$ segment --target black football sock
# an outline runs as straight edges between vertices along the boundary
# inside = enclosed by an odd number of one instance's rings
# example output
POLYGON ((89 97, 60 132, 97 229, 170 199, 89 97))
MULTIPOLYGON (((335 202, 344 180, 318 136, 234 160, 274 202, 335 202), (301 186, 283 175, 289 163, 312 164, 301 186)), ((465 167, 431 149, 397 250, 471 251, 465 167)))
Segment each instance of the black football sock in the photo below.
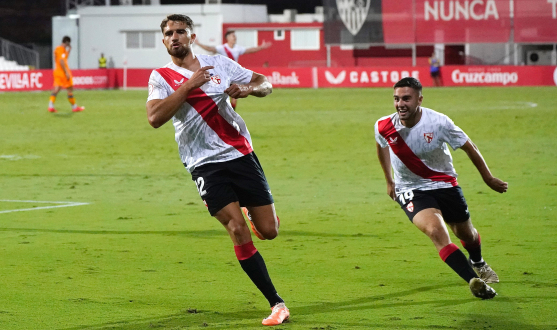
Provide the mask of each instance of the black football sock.
POLYGON ((477 278, 477 275, 469 264, 467 258, 455 244, 451 243, 439 251, 439 254, 443 261, 448 265, 462 278, 468 283, 469 283, 472 278, 477 278))
POLYGON ((268 273, 264 260, 253 244, 253 241, 239 246, 234 246, 237 257, 242 268, 265 297, 268 300, 271 307, 275 306, 276 304, 284 302, 282 298, 277 293, 268 273))
POLYGON ((478 238, 476 242, 471 243, 467 243, 461 240, 461 242, 463 246, 468 252, 471 260, 475 266, 482 266, 486 263, 485 262, 482 257, 481 250, 481 239, 479 233, 478 234, 478 238))

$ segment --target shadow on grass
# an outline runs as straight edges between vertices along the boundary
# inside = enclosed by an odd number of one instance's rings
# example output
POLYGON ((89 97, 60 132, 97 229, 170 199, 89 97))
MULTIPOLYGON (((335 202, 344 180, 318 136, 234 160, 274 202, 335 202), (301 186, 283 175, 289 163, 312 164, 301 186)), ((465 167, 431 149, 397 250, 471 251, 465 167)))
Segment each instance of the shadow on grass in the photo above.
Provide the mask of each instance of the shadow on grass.
MULTIPOLYGON (((0 228, 0 232, 3 231, 7 232, 11 231, 16 232, 33 232, 71 234, 105 235, 155 235, 176 236, 180 236, 200 238, 227 237, 225 230, 202 230, 180 231, 135 231, 89 230, 56 229, 36 228, 0 228)), ((360 234, 321 233, 320 232, 302 231, 286 231, 280 235, 286 237, 294 236, 307 237, 332 237, 347 238, 351 237, 356 238, 363 238, 378 237, 378 235, 360 234)))
MULTIPOLYGON (((447 284, 443 285, 418 287, 414 289, 338 302, 324 302, 306 306, 292 307, 291 311, 295 319, 279 328, 288 328, 295 325, 306 325, 315 329, 346 329, 349 324, 356 327, 367 327, 366 321, 341 323, 329 322, 317 322, 317 323, 333 325, 328 328, 315 327, 315 322, 304 322, 302 318, 297 320, 298 317, 338 312, 370 310, 377 310, 396 307, 429 306, 433 307, 461 305, 475 301, 473 297, 458 299, 451 299, 427 301, 413 301, 387 302, 391 300, 445 287, 451 287, 455 284, 447 284)), ((118 329, 123 330, 160 328, 161 329, 174 329, 206 327, 213 329, 239 329, 260 326, 260 320, 266 316, 269 310, 259 310, 239 311, 229 312, 203 311, 196 313, 191 313, 185 310, 181 313, 174 314, 156 318, 149 318, 131 321, 123 321, 91 326, 82 326, 69 328, 65 330, 83 330, 118 329)), ((416 328, 415 325, 402 326, 404 328, 416 328)), ((384 325, 392 328, 394 324, 384 325)), ((401 327, 400 323, 396 326, 401 327)))
POLYGON ((76 113, 69 111, 71 112, 60 112, 52 113, 51 115, 58 118, 70 118, 76 113))

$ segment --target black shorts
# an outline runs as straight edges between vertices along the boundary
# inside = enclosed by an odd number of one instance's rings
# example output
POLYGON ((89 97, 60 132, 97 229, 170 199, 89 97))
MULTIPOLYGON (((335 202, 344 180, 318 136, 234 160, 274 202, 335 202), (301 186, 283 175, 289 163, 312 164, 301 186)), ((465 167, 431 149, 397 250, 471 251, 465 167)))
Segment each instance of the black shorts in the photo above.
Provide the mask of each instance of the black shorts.
POLYGON ((431 77, 436 77, 440 76, 440 71, 434 71, 430 72, 431 77))
POLYGON ((233 202, 239 202, 240 206, 260 206, 272 204, 274 203, 270 188, 267 182, 265 175, 256 155, 252 153, 230 161, 206 164, 195 168, 191 173, 192 179, 196 185, 201 198, 207 206, 209 213, 213 216, 225 206, 233 202))
POLYGON ((459 223, 467 221, 470 217, 467 204, 461 189, 458 185, 454 187, 431 190, 412 190, 398 194, 396 199, 411 221, 416 214, 422 210, 429 208, 440 209, 445 222, 450 223, 459 223))

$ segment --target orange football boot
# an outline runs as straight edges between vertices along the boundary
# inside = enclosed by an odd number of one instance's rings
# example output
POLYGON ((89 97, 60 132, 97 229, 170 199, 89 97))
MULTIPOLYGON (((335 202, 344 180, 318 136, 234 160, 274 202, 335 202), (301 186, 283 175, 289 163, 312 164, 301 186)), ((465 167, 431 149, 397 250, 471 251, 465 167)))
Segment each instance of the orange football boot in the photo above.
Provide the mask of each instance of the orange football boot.
POLYGON ((48 112, 52 113, 56 113, 58 111, 53 107, 49 107, 48 110, 48 112))
POLYGON ((250 214, 247 208, 245 207, 241 207, 242 212, 243 212, 249 221, 250 225, 251 228, 256 237, 260 239, 261 240, 265 240, 265 239, 257 230, 253 222, 250 214))
POLYGON ((274 326, 279 325, 283 323, 289 319, 290 315, 289 310, 285 305, 284 303, 278 303, 271 309, 272 311, 271 315, 262 321, 262 324, 268 326, 274 326))

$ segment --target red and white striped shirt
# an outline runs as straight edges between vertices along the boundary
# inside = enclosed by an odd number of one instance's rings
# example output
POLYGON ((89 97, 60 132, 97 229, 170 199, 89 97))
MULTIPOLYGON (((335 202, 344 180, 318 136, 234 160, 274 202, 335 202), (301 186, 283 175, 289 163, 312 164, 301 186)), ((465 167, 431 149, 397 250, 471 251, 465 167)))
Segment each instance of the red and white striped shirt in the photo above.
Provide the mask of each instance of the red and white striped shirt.
MULTIPOLYGON (((251 82, 253 72, 244 68, 235 62, 225 57, 218 55, 196 55, 201 67, 208 66, 215 66, 209 72, 211 76, 211 80, 190 93, 185 102, 176 113, 172 119, 175 129, 175 138, 177 142, 180 156, 188 171, 192 172, 195 168, 203 164, 229 161, 246 155, 253 151, 251 137, 244 121, 234 110, 230 104, 229 96, 223 92, 233 83, 244 84, 251 82)), ((166 66, 152 71, 149 81, 149 93, 148 100, 163 99, 169 96, 195 73, 170 62, 166 66)))
POLYGON ((218 54, 228 57, 233 60, 237 62, 238 62, 239 57, 245 53, 246 49, 246 48, 237 44, 236 44, 231 48, 225 43, 226 44, 214 46, 218 54))
POLYGON ((375 125, 375 137, 378 144, 383 148, 389 147, 391 163, 394 170, 395 188, 397 193, 415 189, 428 190, 452 187, 457 185, 457 174, 452 163, 452 157, 448 148, 447 143, 454 150, 465 144, 469 137, 445 115, 430 109, 422 107, 422 115, 421 119, 415 126, 408 128, 401 123, 398 113, 380 118, 375 125))

